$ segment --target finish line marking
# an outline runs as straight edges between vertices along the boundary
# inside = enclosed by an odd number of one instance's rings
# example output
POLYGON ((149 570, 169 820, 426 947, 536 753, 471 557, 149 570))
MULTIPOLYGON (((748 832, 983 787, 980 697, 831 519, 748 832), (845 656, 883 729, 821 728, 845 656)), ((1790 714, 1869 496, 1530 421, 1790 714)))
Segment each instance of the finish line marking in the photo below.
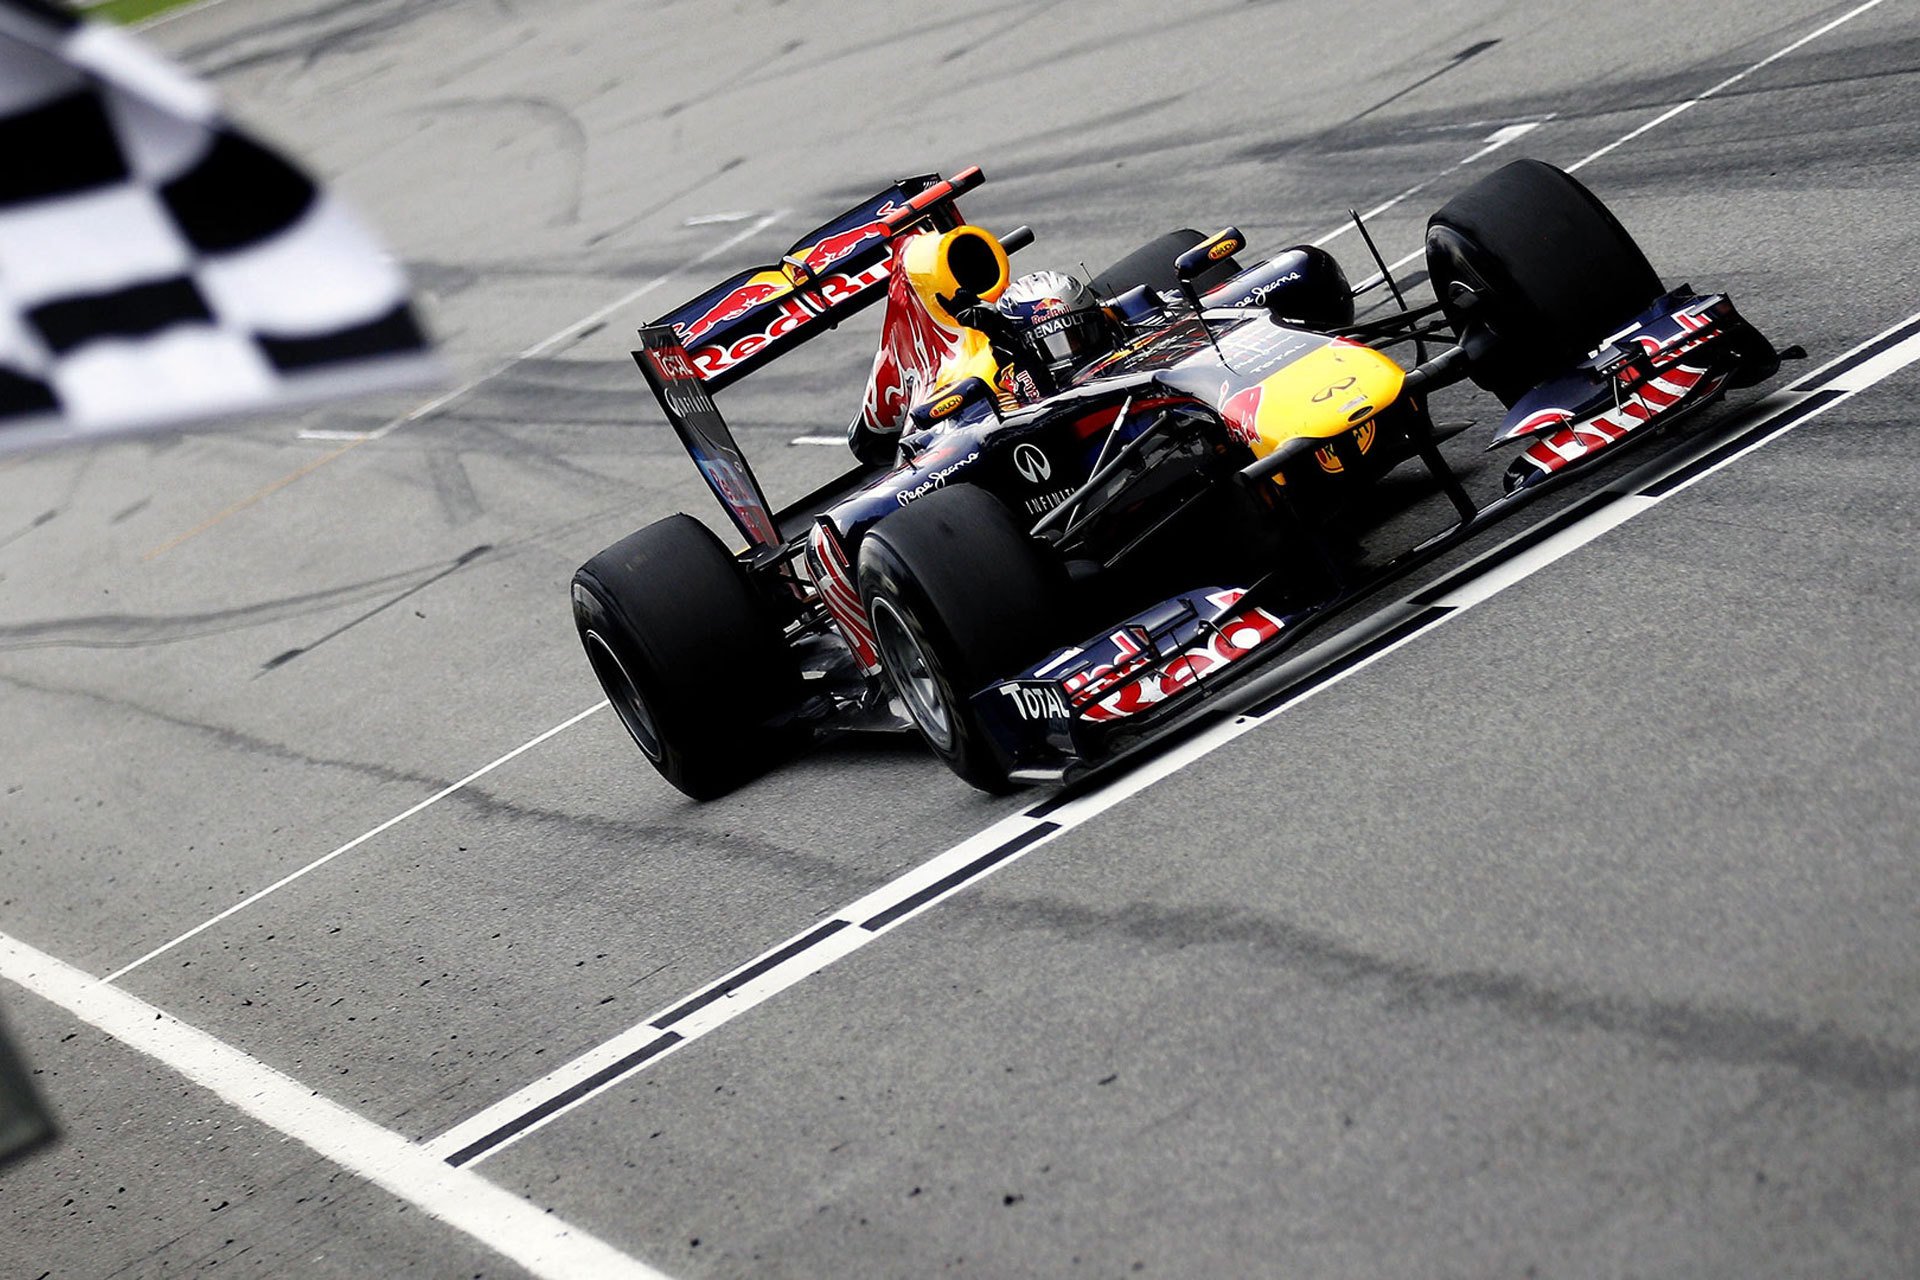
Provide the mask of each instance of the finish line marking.
POLYGON ((1263 685, 1279 684, 1291 668, 1302 673, 1237 716, 1220 722, 1113 779, 1076 795, 1050 797, 996 823, 836 912, 830 919, 787 941, 424 1143, 424 1150, 458 1168, 476 1164, 964 889, 1345 679, 1661 503, 1673 494, 1778 439, 1796 427, 1920 359, 1920 312, 1758 404, 1684 457, 1658 459, 1541 524, 1519 534, 1356 627, 1282 666, 1263 685))
POLYGON ((8 935, 0 934, 0 975, 136 1051, 149 1056, 234 1107, 344 1169, 488 1247, 544 1280, 668 1280, 663 1274, 532 1203, 471 1172, 451 1167, 412 1141, 365 1118, 221 1040, 8 935))

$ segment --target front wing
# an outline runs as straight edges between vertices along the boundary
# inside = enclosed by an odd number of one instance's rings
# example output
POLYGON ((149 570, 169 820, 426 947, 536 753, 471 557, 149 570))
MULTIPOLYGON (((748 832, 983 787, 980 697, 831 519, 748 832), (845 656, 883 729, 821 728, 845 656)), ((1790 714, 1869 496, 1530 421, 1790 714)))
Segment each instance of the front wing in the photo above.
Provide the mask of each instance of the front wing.
POLYGON ((974 710, 1020 776, 1030 770, 1035 780, 1063 776, 1073 764, 1094 764, 1116 754, 1122 737, 1133 739, 1160 728, 1263 663, 1248 660, 1290 647, 1277 642, 1308 615, 1287 616, 1259 606, 1248 588, 1211 586, 1184 593, 1129 619, 1099 637, 1064 650, 1018 676, 987 687, 972 697, 974 710))

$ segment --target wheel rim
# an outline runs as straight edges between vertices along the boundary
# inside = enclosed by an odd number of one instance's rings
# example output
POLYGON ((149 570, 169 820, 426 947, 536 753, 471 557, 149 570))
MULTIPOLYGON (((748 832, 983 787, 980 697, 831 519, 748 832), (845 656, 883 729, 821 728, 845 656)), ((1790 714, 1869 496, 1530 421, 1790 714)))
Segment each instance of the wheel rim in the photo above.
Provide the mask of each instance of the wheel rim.
POLYGON ((638 687, 613 649, 596 631, 589 630, 582 634, 590 663, 608 696, 612 708, 644 754, 657 764, 663 757, 663 747, 656 721, 638 687))
POLYGON ((884 669, 889 673, 912 718, 939 751, 951 751, 954 743, 954 723, 931 662, 920 641, 894 606, 883 598, 875 598, 869 605, 876 644, 884 669))

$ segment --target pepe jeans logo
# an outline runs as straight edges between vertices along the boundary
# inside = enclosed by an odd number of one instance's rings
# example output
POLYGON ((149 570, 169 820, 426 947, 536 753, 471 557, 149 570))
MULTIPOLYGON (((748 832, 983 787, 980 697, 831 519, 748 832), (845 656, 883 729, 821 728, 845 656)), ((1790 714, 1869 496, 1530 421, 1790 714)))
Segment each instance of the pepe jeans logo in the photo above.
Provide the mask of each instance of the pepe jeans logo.
POLYGON ((1015 447, 1012 457, 1012 464, 1016 472, 1031 485, 1041 485, 1051 477, 1051 464, 1044 452, 1034 445, 1022 442, 1015 447))
POLYGON ((980 456, 977 449, 948 466, 929 473, 919 485, 895 493, 895 497, 899 507, 905 507, 916 499, 944 486, 948 479, 980 456))

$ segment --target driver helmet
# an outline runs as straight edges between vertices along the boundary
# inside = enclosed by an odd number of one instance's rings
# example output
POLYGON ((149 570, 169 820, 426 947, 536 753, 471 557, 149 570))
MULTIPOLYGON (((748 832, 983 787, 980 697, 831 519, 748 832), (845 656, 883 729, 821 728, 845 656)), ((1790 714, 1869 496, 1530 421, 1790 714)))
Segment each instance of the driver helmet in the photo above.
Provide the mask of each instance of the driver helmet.
POLYGON ((995 304, 1027 355, 1057 380, 1108 349, 1109 323, 1092 290, 1071 274, 1048 270, 1022 275, 1008 285, 995 304))

